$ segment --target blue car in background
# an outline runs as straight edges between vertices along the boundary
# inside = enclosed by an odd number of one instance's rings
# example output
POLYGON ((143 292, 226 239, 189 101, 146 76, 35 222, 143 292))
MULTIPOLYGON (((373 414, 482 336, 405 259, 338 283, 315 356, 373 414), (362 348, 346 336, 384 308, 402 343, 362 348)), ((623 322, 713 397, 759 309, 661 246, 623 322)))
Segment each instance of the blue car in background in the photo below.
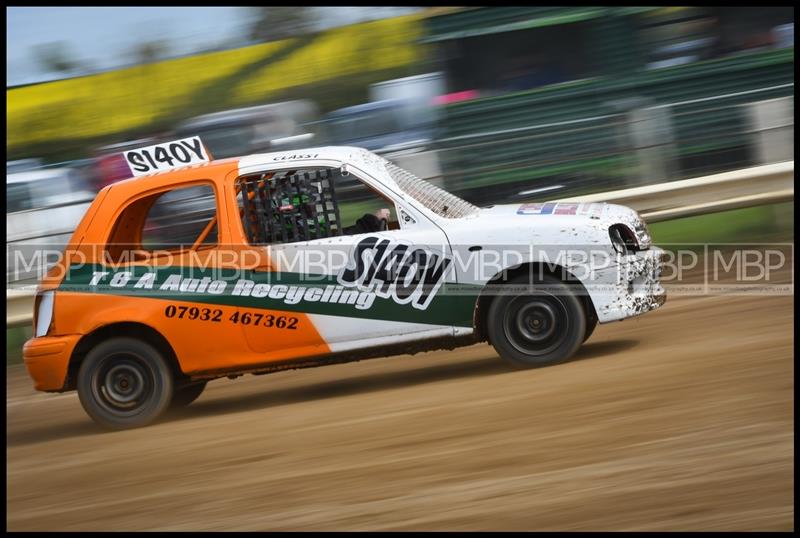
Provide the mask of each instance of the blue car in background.
POLYGON ((407 99, 400 98, 379 100, 339 109, 327 114, 324 121, 328 144, 333 145, 362 147, 384 157, 421 178, 430 181, 440 187, 444 187, 438 153, 433 147, 437 134, 437 111, 431 100, 423 97, 407 99))
POLYGON ((331 112, 325 117, 326 128, 331 144, 362 147, 370 151, 381 154, 412 148, 428 148, 434 139, 436 124, 430 112, 430 104, 414 100, 391 99, 371 102, 343 108, 331 112))

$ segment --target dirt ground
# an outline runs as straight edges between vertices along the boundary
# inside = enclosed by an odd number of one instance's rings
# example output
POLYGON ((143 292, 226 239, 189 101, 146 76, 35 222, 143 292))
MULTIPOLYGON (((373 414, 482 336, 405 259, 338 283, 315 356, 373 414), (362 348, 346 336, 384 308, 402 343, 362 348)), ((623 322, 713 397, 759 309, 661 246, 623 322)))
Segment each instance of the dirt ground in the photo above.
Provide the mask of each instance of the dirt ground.
POLYGON ((794 530, 793 297, 708 296, 671 298, 661 310, 620 323, 600 326, 571 363, 528 371, 509 371, 490 346, 483 346, 213 382, 194 405, 142 430, 105 433, 84 414, 75 394, 55 395, 36 393, 22 366, 7 369, 7 526, 9 530, 411 530, 794 530))

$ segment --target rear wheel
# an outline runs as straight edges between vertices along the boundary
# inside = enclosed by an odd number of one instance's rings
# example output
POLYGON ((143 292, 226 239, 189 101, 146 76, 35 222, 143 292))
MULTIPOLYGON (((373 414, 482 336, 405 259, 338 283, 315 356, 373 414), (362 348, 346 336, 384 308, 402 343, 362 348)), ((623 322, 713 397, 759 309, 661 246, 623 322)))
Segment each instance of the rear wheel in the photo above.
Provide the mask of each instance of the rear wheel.
POLYGON ((105 427, 113 429, 126 429, 144 426, 154 421, 168 408, 173 396, 173 376, 165 359, 155 347, 143 341, 127 337, 118 337, 101 342, 88 353, 80 366, 77 382, 78 395, 83 408, 94 421, 105 427))
MULTIPOLYGON (((494 298, 488 312, 487 328, 490 341, 502 358, 516 368, 527 368, 554 364, 567 360, 577 351, 584 339, 587 329, 586 316, 579 300, 566 284, 555 277, 545 276, 541 281, 535 284, 532 290, 521 295, 499 295, 494 298)), ((525 275, 511 281, 510 284, 525 285, 529 283, 529 277, 525 275)))
POLYGON ((206 387, 207 381, 202 381, 175 389, 170 407, 175 408, 180 408, 188 406, 200 396, 206 387))

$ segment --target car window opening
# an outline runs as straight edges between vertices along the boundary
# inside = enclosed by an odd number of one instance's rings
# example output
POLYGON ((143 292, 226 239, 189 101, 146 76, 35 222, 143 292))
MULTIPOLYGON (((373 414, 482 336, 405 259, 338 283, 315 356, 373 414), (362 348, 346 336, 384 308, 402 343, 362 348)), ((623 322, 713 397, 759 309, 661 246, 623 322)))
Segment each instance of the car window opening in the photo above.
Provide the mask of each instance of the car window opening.
POLYGON ((291 243, 340 236, 399 229, 399 222, 392 212, 395 204, 383 195, 347 172, 331 168, 307 169, 260 173, 239 177, 236 187, 240 216, 246 238, 251 245, 291 243))

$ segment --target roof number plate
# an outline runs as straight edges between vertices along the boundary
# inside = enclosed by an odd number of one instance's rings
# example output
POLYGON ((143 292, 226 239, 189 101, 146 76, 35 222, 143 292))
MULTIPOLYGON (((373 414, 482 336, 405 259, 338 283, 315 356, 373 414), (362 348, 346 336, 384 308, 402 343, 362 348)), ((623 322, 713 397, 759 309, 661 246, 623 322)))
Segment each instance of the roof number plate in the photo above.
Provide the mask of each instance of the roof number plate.
POLYGON ((133 175, 137 177, 149 174, 168 170, 188 165, 201 163, 210 161, 208 153, 199 137, 195 136, 188 138, 158 144, 123 152, 133 175))

